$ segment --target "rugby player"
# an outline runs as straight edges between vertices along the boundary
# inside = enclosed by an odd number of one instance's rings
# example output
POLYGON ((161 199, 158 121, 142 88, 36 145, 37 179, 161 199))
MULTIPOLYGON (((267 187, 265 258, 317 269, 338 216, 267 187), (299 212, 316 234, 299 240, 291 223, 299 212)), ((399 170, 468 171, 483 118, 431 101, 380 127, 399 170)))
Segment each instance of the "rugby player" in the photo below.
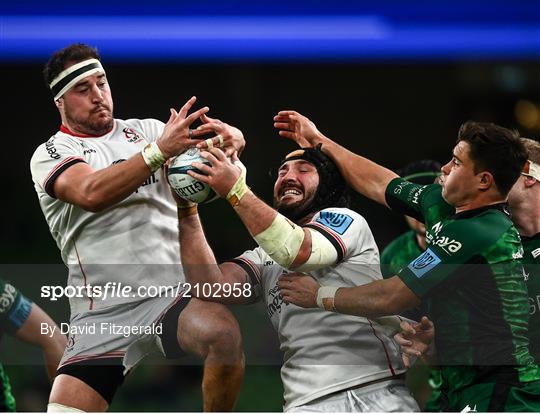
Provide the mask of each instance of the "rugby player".
MULTIPOLYGON (((537 364, 540 364, 540 319, 539 315, 540 287, 540 212, 538 208, 540 201, 540 186, 536 185, 540 178, 540 144, 536 141, 525 138, 520 138, 527 150, 528 160, 520 176, 512 188, 508 196, 508 204, 512 215, 512 219, 521 236, 524 252, 523 262, 525 279, 528 287, 530 316, 529 325, 529 348, 537 364)), ((429 354, 429 346, 433 338, 433 325, 427 320, 422 324, 414 326, 407 322, 403 322, 403 330, 400 334, 396 335, 396 339, 401 346, 404 354, 404 362, 408 365, 410 357, 416 357, 429 354)), ((438 389, 427 403, 426 411, 436 411, 440 404, 440 399, 436 398, 438 389)))
MULTIPOLYGON (((67 342, 65 336, 61 334, 55 322, 38 306, 27 298, 16 288, 10 283, 0 279, 0 337, 5 333, 14 336, 18 339, 42 349, 49 378, 52 381, 56 375, 56 370, 58 366, 67 342), (46 325, 51 335, 42 335, 42 324, 46 325)), ((2 364, 0 364, 0 412, 16 412, 16 403, 11 388, 8 376, 2 364)))
POLYGON ((277 332, 284 358, 281 374, 284 390, 284 410, 304 412, 399 411, 417 411, 418 407, 404 383, 402 362, 392 338, 392 324, 399 320, 396 316, 382 321, 324 312, 319 309, 308 310, 284 303, 277 286, 279 278, 292 269, 305 271, 323 284, 352 287, 381 279, 378 250, 368 224, 362 216, 347 207, 345 182, 331 159, 317 148, 301 149, 288 154, 281 162, 274 188, 274 209, 264 203, 246 185, 245 171, 232 163, 218 148, 201 152, 211 165, 193 163, 201 173, 188 172, 194 177, 209 184, 221 196, 229 201, 259 246, 217 266, 215 257, 205 238, 196 207, 179 201, 180 244, 182 260, 187 279, 193 283, 207 283, 223 286, 248 285, 240 296, 212 297, 207 299, 237 303, 251 302, 260 299, 265 303, 269 318, 277 332))
POLYGON ((221 305, 184 297, 182 290, 174 290, 185 280, 180 265, 176 208, 161 167, 167 159, 182 152, 199 141, 190 139, 205 131, 193 131, 188 128, 197 119, 219 125, 220 138, 226 148, 242 149, 245 143, 241 131, 206 116, 207 106, 187 115, 195 101, 193 96, 177 113, 173 108, 167 124, 154 119, 114 119, 112 94, 96 49, 80 44, 74 44, 55 53, 45 66, 44 75, 61 118, 60 130, 36 150, 31 161, 32 177, 42 211, 69 271, 68 284, 75 287, 119 285, 130 287, 130 293, 95 297, 89 294, 70 298, 70 329, 79 333, 70 335, 50 396, 49 411, 105 411, 126 374, 148 354, 157 351, 175 359, 185 351, 194 354, 205 361, 202 385, 204 411, 228 411, 233 409, 243 377, 243 355, 238 324, 228 309, 221 305), (142 327, 139 332, 124 336, 122 331, 102 332, 102 322, 107 326, 142 327), (146 297, 140 287, 158 287, 161 293, 156 297, 146 297))
POLYGON ((527 153, 517 134, 494 124, 467 122, 460 128, 451 159, 442 169, 442 185, 421 186, 405 181, 389 170, 340 146, 319 132, 311 121, 294 111, 282 111, 274 118, 282 136, 292 139, 302 146, 322 145, 323 150, 337 163, 345 179, 354 189, 380 203, 425 222, 428 249, 393 277, 354 288, 322 286, 308 276, 287 276, 278 283, 285 301, 305 307, 321 307, 330 311, 370 317, 399 313, 418 304, 421 299, 430 298, 431 315, 436 326, 435 338, 437 360, 441 367, 443 410, 459 411, 468 405, 480 411, 540 411, 540 371, 529 351, 527 338, 528 304, 527 289, 519 260, 523 254, 520 237, 509 216, 505 203, 508 193, 518 178, 527 159, 527 153))
MULTIPOLYGON (((397 274, 401 268, 407 265, 427 248, 426 239, 426 231, 424 223, 412 217, 404 216, 410 230, 393 240, 381 253, 381 270, 384 278, 397 274)), ((439 411, 440 405, 440 392, 441 380, 439 370, 434 368, 427 370, 423 365, 417 364, 407 372, 407 383, 421 407, 425 404, 424 411, 439 411)), ((420 160, 409 163, 398 172, 406 180, 418 184, 424 185, 433 184, 439 177, 441 173, 441 164, 434 160, 420 160)), ((414 321, 420 321, 423 316, 428 314, 428 303, 425 299, 419 307, 404 311, 402 315, 414 321)))

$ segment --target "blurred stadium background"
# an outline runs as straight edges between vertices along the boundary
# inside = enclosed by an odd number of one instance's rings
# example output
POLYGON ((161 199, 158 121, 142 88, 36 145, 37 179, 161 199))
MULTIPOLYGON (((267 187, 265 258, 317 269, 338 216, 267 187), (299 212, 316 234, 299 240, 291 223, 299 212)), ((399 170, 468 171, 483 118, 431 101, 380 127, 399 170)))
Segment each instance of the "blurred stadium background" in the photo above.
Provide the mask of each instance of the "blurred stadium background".
MULTIPOLYGON (((314 120, 321 131, 353 150, 395 169, 420 157, 447 161, 460 124, 469 119, 494 122, 520 131, 522 135, 537 139, 540 134, 540 3, 536 1, 469 0, 437 1, 284 1, 200 0, 196 2, 155 0, 139 4, 122 0, 96 0, 90 3, 49 1, 4 2, 0 7, 0 52, 2 88, 3 147, 1 153, 4 184, 1 207, 0 273, 51 314, 58 323, 68 321, 67 301, 51 303, 38 298, 41 284, 65 284, 66 272, 39 208, 29 173, 29 161, 35 147, 55 133, 60 120, 40 72, 50 53, 73 42, 81 41, 99 47, 112 89, 116 118, 168 118, 168 107, 180 105, 192 95, 211 108, 210 114, 242 129, 248 142, 243 159, 249 170, 249 185, 269 202, 273 181, 269 172, 293 146, 276 135, 271 117, 280 109, 296 109, 314 120)), ((187 360, 171 367, 154 360, 134 371, 118 394, 111 411, 200 411, 200 367, 187 360)), ((282 401, 279 368, 281 358, 276 337, 260 305, 234 308, 243 330, 248 366, 238 411, 280 411, 282 401)), ((38 352, 5 337, 0 347, 0 356, 11 378, 20 411, 44 411, 49 387, 38 352)), ((254 244, 231 209, 221 200, 200 209, 209 239, 219 259, 233 257, 254 244)), ((401 218, 356 195, 352 206, 368 219, 381 251, 390 240, 406 229, 401 218)))

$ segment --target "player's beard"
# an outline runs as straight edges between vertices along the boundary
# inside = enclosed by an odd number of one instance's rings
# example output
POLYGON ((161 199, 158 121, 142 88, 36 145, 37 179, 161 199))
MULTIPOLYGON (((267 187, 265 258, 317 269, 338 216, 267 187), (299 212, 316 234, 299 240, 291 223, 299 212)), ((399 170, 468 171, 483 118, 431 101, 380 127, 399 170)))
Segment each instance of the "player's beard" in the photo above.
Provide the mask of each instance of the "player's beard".
POLYGON ((66 109, 65 116, 71 126, 78 131, 88 135, 95 135, 97 136, 106 134, 114 127, 114 119, 112 115, 112 110, 106 105, 100 105, 95 108, 86 117, 72 115, 69 110, 66 109))
POLYGON ((310 208, 314 200, 316 191, 299 201, 292 203, 284 203, 280 201, 277 196, 274 196, 273 201, 273 205, 276 210, 281 214, 289 219, 294 222, 298 222, 306 216, 311 213, 310 208))

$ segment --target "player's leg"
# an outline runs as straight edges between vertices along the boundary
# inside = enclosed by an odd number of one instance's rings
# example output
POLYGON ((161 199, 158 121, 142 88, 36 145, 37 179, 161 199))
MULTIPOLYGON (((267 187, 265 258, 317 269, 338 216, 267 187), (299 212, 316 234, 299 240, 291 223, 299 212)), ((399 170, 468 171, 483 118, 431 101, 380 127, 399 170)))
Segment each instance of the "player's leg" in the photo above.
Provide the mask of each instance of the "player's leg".
POLYGON ((120 359, 111 358, 108 365, 102 365, 98 360, 94 361, 90 361, 84 364, 77 364, 65 365, 59 369, 59 375, 55 378, 50 395, 48 411, 53 412, 68 411, 72 409, 84 411, 102 412, 107 410, 117 389, 122 383, 124 379, 123 372, 123 367, 120 359), (97 361, 101 365, 96 365, 97 361))
POLYGON ((195 354, 204 360, 204 370, 202 386, 203 394, 203 407, 205 411, 232 411, 236 402, 242 382, 244 373, 244 358, 240 331, 238 323, 230 311, 224 305, 192 299, 180 314, 178 319, 177 340, 184 351, 195 354))

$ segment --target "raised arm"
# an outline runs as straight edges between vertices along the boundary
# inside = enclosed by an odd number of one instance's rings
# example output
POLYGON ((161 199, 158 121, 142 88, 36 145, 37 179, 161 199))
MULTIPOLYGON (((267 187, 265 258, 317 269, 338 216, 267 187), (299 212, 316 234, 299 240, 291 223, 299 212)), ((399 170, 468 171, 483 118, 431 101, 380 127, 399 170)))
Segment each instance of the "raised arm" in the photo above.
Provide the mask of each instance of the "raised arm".
POLYGON ((332 243, 317 231, 297 225, 283 216, 256 196, 247 186, 245 180, 245 167, 239 169, 236 155, 231 162, 220 149, 213 148, 208 152, 203 152, 202 156, 209 161, 210 166, 200 163, 193 163, 194 167, 202 173, 187 171, 191 176, 210 185, 220 196, 228 199, 252 236, 262 249, 277 263, 287 269, 295 269, 306 271, 327 267, 336 263, 338 254, 332 243))
MULTIPOLYGON (((207 241, 201 224, 196 205, 188 206, 175 197, 179 206, 178 210, 181 258, 187 282, 194 288, 198 283, 199 287, 208 282, 212 287, 207 298, 200 295, 200 299, 209 300, 228 304, 233 303, 237 304, 254 302, 256 281, 253 281, 243 268, 232 262, 225 262, 218 266, 213 252, 207 241), (246 284, 250 285, 250 289, 245 289, 246 284)), ((192 288, 191 294, 203 293, 203 289, 192 288)))
POLYGON ((302 147, 314 147, 320 144, 324 152, 330 156, 337 165, 348 184, 356 191, 381 204, 386 205, 385 191, 390 181, 398 176, 392 171, 348 150, 327 137, 318 130, 313 122, 296 111, 286 110, 278 113, 274 118, 274 125, 279 131, 279 135, 292 140, 302 147))
POLYGON ((130 195, 154 172, 170 157, 178 154, 201 141, 191 139, 189 132, 189 126, 197 119, 208 111, 208 107, 201 108, 188 116, 187 113, 197 98, 193 97, 180 109, 179 114, 172 108, 170 117, 161 135, 154 144, 150 144, 144 151, 145 155, 138 153, 124 162, 115 164, 100 170, 95 170, 83 161, 73 165, 60 174, 53 184, 54 196, 63 201, 77 205, 88 211, 97 212, 116 204, 130 195))

